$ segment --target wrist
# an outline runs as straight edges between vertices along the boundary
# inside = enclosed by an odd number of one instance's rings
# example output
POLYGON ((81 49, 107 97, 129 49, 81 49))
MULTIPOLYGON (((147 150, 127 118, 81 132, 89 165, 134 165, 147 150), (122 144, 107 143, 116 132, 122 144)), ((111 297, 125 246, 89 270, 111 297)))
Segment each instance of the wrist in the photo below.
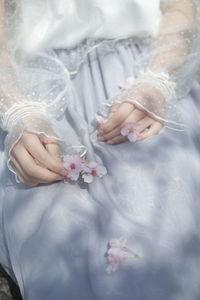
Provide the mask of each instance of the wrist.
POLYGON ((167 103, 172 98, 175 96, 176 83, 170 79, 169 73, 165 72, 154 72, 149 69, 146 71, 137 78, 133 85, 133 86, 136 90, 145 91, 147 95, 148 94, 152 95, 153 96, 155 94, 159 95, 160 100, 162 97, 167 103))
POLYGON ((1 125, 3 129, 9 132, 14 126, 20 122, 22 124, 31 123, 36 119, 43 117, 41 118, 47 118, 47 113, 46 106, 44 106, 44 104, 25 100, 14 104, 5 112, 1 120, 1 125))

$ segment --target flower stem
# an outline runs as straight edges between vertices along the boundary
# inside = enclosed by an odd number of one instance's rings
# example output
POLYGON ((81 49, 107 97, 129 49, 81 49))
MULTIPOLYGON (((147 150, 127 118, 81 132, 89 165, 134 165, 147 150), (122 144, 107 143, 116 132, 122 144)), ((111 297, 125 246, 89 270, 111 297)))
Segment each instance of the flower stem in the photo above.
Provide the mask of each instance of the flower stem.
POLYGON ((133 252, 133 251, 126 247, 122 248, 127 252, 133 255, 134 256, 130 256, 136 258, 142 258, 137 254, 133 252))

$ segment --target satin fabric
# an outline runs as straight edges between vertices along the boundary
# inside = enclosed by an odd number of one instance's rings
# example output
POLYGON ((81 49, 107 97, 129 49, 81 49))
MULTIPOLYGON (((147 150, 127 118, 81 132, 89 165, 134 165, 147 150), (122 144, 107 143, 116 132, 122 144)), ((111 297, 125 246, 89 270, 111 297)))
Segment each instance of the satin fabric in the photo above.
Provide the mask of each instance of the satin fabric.
POLYGON ((21 0, 21 5, 22 17, 20 22, 19 39, 19 47, 28 53, 32 53, 47 48, 73 48, 82 41, 89 38, 101 39, 124 38, 132 36, 156 36, 157 34, 161 16, 159 0, 88 0, 49 0, 45 1, 41 0, 21 0))

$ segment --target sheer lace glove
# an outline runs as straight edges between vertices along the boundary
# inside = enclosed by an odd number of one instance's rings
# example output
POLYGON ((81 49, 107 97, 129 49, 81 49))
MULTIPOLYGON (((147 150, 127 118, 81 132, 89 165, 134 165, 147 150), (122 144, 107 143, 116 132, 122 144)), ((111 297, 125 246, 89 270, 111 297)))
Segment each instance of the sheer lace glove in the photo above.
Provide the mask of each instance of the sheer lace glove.
MULTIPOLYGON (((3 130, 7 131, 8 133, 5 140, 5 150, 7 158, 7 163, 8 167, 16 176, 16 182, 22 182, 31 186, 34 186, 40 183, 49 183, 54 181, 63 179, 63 176, 66 175, 62 165, 59 147, 59 141, 62 141, 57 132, 56 121, 49 116, 44 104, 23 100, 21 100, 12 105, 7 107, 1 103, 1 113, 0 124, 3 130)), ((9 101, 5 101, 8 106, 9 101)))
POLYGON ((177 122, 178 118, 178 113, 175 109, 172 100, 175 96, 175 90, 176 84, 169 79, 169 75, 163 72, 157 73, 148 70, 136 79, 132 78, 128 78, 126 82, 122 84, 122 91, 111 99, 107 105, 100 109, 100 115, 105 118, 103 124, 100 124, 100 131, 98 136, 100 141, 106 141, 110 144, 113 144, 123 142, 127 140, 132 130, 135 135, 135 140, 140 141, 151 136, 158 134, 164 125, 167 127, 178 130, 183 130, 183 125, 177 122), (108 115, 108 120, 106 115, 111 107, 111 111, 108 115), (134 123, 134 128, 129 126, 134 123), (130 124, 127 129, 126 124, 130 124))
POLYGON ((107 108, 112 107, 107 120, 105 108, 104 106, 104 116, 101 109, 101 114, 105 119, 100 126, 100 131, 98 136, 100 141, 106 141, 110 144, 120 143, 126 141, 128 138, 128 131, 124 137, 123 129, 126 124, 134 124, 134 128, 129 127, 127 130, 135 129, 136 140, 141 140, 159 133, 163 126, 164 122, 167 123, 166 126, 174 126, 178 127, 180 124, 171 120, 173 119, 167 120, 167 116, 170 112, 170 108, 174 106, 169 102, 174 96, 176 84, 169 80, 168 74, 164 73, 155 73, 148 71, 136 79, 130 77, 126 82, 122 84, 122 91, 111 99, 107 108))
POLYGON ((149 43, 148 51, 143 52, 142 47, 138 55, 137 64, 139 72, 133 72, 134 77, 126 83, 122 91, 110 99, 106 100, 100 108, 97 114, 97 119, 104 124, 100 124, 100 140, 105 140, 111 143, 121 142, 132 136, 133 140, 138 140, 142 137, 151 135, 157 133, 160 129, 158 122, 164 126, 174 130, 180 131, 184 130, 184 125, 180 117, 178 100, 181 100, 189 92, 199 65, 200 25, 200 5, 198 0, 161 0, 160 5, 162 12, 162 18, 159 31, 158 36, 149 43), (122 128, 128 123, 128 127, 122 128))

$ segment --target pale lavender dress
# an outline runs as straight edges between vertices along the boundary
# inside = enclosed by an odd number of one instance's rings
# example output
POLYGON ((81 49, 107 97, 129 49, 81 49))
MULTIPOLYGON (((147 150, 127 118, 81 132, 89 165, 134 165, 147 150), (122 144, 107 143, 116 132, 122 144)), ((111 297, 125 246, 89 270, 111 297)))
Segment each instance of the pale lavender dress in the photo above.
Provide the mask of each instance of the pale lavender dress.
MULTIPOLYGON (((88 186, 61 182, 32 188, 15 182, 13 174, 7 170, 3 148, 4 133, 1 132, 1 147, 0 166, 1 170, 0 203, 0 262, 18 284, 24 300, 196 300, 200 299, 200 135, 200 87, 195 80, 189 95, 181 100, 178 104, 185 127, 184 133, 164 128, 159 135, 134 144, 128 142, 112 146, 96 140, 95 134, 91 134, 91 124, 99 105, 118 91, 118 83, 137 72, 137 61, 139 56, 146 51, 144 45, 138 41, 124 41, 119 42, 114 46, 104 44, 89 54, 73 79, 73 100, 69 104, 65 113, 59 121, 64 129, 68 121, 77 140, 87 147, 87 158, 105 164, 109 175, 95 181, 88 186), (138 259, 132 259, 121 265, 120 270, 110 276, 106 272, 106 261, 104 256, 108 241, 120 237, 127 238, 127 246, 142 257, 138 259)), ((55 53, 69 67, 77 63, 67 50, 60 50, 55 53)), ((66 141, 69 134, 66 128, 66 141)))

